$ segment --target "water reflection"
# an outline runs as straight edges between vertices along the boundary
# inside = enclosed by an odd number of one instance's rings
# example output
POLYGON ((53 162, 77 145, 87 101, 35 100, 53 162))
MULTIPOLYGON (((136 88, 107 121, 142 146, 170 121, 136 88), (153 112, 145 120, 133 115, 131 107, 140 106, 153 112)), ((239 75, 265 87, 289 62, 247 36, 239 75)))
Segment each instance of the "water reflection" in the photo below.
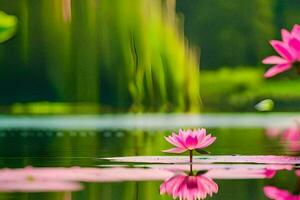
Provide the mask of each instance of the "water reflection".
POLYGON ((294 153, 296 154, 300 152, 300 129, 298 121, 291 126, 283 130, 275 128, 270 128, 266 130, 266 135, 271 139, 278 139, 279 141, 282 145, 284 149, 288 152, 294 153))
POLYGON ((212 179, 270 179, 275 176, 277 171, 282 170, 292 170, 294 166, 290 165, 227 165, 220 165, 216 164, 212 165, 198 164, 192 164, 188 165, 175 165, 161 166, 168 170, 175 171, 188 171, 189 174, 178 174, 170 178, 165 180, 160 186, 160 195, 166 194, 171 196, 175 199, 186 200, 191 200, 204 199, 208 196, 212 197, 214 194, 218 193, 218 184, 212 179), (194 172, 193 169, 199 171, 194 172), (188 170, 188 166, 190 170, 188 170))
POLYGON ((83 189, 82 185, 78 183, 73 182, 55 181, 50 181, 30 180, 25 180, 23 181, 4 182, 0 182, 0 192, 24 192, 28 193, 33 192, 59 192, 74 191, 78 191, 83 189))
POLYGON ((212 196, 213 194, 218 192, 218 186, 214 181, 213 179, 208 177, 204 175, 195 175, 197 176, 189 175, 176 175, 165 181, 160 185, 160 194, 167 194, 171 196, 175 199, 178 198, 182 200, 189 200, 204 199, 208 196, 206 195, 212 196))
POLYGON ((90 168, 72 167, 70 168, 54 167, 36 168, 30 167, 24 167, 26 168, 14 169, 0 169, 0 192, 51 192, 74 191, 78 191, 84 189, 84 188, 81 182, 92 183, 134 181, 144 181, 163 180, 174 175, 174 173, 170 171, 159 169, 145 168, 123 168, 119 167, 105 168, 90 168))
POLYGON ((285 130, 282 135, 282 141, 286 142, 287 144, 286 148, 290 151, 297 152, 299 152, 300 150, 300 130, 298 126, 298 125, 295 127, 291 127, 285 130))
POLYGON ((300 200, 300 195, 299 186, 300 181, 299 176, 300 176, 300 172, 299 170, 295 170, 295 174, 297 177, 297 184, 296 189, 293 193, 287 190, 279 188, 280 187, 273 186, 269 186, 269 185, 264 187, 263 189, 265 196, 269 198, 269 199, 276 200, 300 200))
POLYGON ((293 169, 293 165, 283 164, 285 165, 269 164, 232 164, 228 163, 220 164, 193 164, 192 171, 190 171, 191 166, 187 163, 167 164, 142 164, 130 165, 112 163, 111 165, 102 165, 98 167, 46 167, 40 168, 28 167, 16 169, 0 169, 0 193, 8 193, 23 192, 27 193, 36 192, 64 192, 64 198, 71 198, 71 192, 84 190, 85 183, 101 183, 106 184, 116 182, 135 182, 139 181, 146 182, 159 181, 160 187, 160 194, 172 196, 175 199, 189 200, 204 199, 218 193, 218 180, 255 179, 271 179, 276 175, 277 171, 293 169))
POLYGON ((269 198, 269 199, 276 200, 298 200, 300 199, 300 195, 295 195, 286 190, 281 189, 273 186, 265 186, 263 190, 264 190, 265 196, 269 198))
POLYGON ((74 169, 54 168, 37 168, 27 167, 20 169, 4 169, 0 170, 0 192, 54 192, 75 191, 83 190, 83 186, 79 182, 73 181, 77 178, 74 169))

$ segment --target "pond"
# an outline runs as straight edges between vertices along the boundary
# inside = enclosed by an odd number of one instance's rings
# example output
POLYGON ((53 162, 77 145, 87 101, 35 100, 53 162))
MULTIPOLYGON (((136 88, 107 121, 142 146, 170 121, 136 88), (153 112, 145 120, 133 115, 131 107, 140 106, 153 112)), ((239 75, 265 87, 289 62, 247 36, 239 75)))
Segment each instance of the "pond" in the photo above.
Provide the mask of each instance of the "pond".
POLYGON ((197 199, 267 199, 299 199, 300 185, 300 172, 298 168, 300 160, 297 156, 300 149, 297 142, 284 135, 285 130, 295 126, 297 115, 286 114, 260 115, 230 115, 222 114, 192 115, 170 114, 168 115, 135 115, 67 116, 53 117, 41 116, 37 117, 23 116, 12 117, 6 116, 0 116, 0 199, 52 199, 56 200, 111 199, 197 199), (163 138, 171 132, 185 127, 207 127, 208 131, 217 137, 217 141, 207 149, 211 155, 194 155, 193 164, 189 163, 188 154, 178 156, 164 153, 160 150, 169 149, 170 145, 163 138))

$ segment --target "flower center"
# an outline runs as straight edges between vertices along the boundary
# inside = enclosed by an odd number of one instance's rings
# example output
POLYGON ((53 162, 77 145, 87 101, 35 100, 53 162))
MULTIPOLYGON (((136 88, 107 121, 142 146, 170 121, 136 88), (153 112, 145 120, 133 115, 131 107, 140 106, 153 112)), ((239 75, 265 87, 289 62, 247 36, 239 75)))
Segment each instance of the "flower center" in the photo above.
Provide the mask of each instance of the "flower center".
POLYGON ((194 148, 195 145, 197 145, 198 141, 197 137, 188 136, 186 140, 186 145, 188 149, 190 149, 194 148))
POLYGON ((32 176, 30 175, 26 177, 26 178, 28 182, 32 182, 36 179, 32 176))
POLYGON ((192 190, 193 189, 197 189, 198 188, 197 179, 195 177, 191 176, 187 177, 188 179, 186 185, 188 189, 192 190))

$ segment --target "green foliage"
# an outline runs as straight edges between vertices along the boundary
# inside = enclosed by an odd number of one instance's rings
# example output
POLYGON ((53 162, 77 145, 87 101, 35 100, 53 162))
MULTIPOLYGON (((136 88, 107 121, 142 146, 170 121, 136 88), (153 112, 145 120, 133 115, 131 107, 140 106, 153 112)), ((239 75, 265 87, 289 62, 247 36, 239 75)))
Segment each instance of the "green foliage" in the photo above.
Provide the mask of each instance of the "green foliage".
POLYGON ((15 34, 17 25, 17 19, 16 17, 11 15, 7 15, 7 14, 1 11, 0 12, 0 43, 4 42, 9 39, 15 34))
POLYGON ((272 99, 274 102, 274 111, 299 111, 300 92, 297 92, 300 85, 300 81, 298 77, 288 76, 285 74, 279 76, 275 79, 263 79, 263 70, 257 68, 243 67, 239 67, 234 69, 225 68, 215 71, 203 71, 201 78, 201 92, 203 111, 255 111, 255 105, 259 102, 265 99, 272 99))
POLYGON ((277 14, 275 10, 276 1, 270 0, 254 0, 250 1, 230 0, 211 0, 207 1, 191 0, 188 3, 184 0, 178 0, 178 4, 177 9, 183 13, 185 19, 186 35, 201 48, 201 60, 203 68, 217 68, 225 65, 229 66, 244 65, 256 65, 261 62, 262 57, 268 54, 271 50, 267 44, 269 40, 274 38, 276 24, 273 22, 277 14))
MULTIPOLYGON (((278 29, 282 28, 284 28, 282 27, 291 29, 294 24, 299 24, 300 16, 298 10, 299 12, 299 1, 295 0, 283 1, 285 0, 276 0, 278 1, 277 12, 279 12, 281 14, 277 17, 276 22, 278 26, 278 29)), ((278 34, 279 36, 279 33, 278 34)))
POLYGON ((174 6, 171 1, 153 0, 135 0, 129 4, 127 0, 120 0, 112 1, 108 0, 98 1, 91 0, 70 2, 66 0, 60 0, 22 1, 17 5, 8 0, 0 1, 0 5, 14 8, 13 12, 20 18, 20 35, 11 46, 2 46, 2 51, 15 53, 14 57, 8 56, 7 53, 3 53, 4 60, 0 60, 0 66, 5 66, 1 69, 7 73, 0 78, 0 85, 6 84, 6 89, 0 87, 4 93, 0 103, 7 104, 18 102, 34 102, 41 101, 79 103, 90 103, 121 110, 144 111, 183 111, 198 110, 199 104, 199 70, 198 59, 194 50, 186 44, 182 29, 179 28, 180 20, 176 15, 174 6), (16 82, 24 83, 17 86, 16 82))

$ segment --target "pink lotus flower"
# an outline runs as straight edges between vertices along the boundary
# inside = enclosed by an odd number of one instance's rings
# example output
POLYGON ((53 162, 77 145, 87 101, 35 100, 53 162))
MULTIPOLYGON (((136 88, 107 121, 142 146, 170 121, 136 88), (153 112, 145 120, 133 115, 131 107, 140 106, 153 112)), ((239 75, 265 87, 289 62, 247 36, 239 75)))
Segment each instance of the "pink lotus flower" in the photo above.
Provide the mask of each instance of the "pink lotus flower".
POLYGON ((163 152, 174 153, 182 153, 188 150, 201 149, 205 148, 211 144, 216 140, 216 137, 212 137, 210 134, 206 136, 206 130, 202 128, 203 129, 197 129, 191 130, 189 129, 185 131, 180 129, 178 135, 172 132, 172 136, 165 137, 166 140, 170 143, 176 147, 171 149, 168 150, 164 150, 163 152))
POLYGON ((204 176, 206 175, 197 176, 177 175, 167 180, 163 183, 161 184, 160 189, 160 194, 167 194, 171 196, 173 196, 174 199, 178 198, 181 200, 189 200, 204 199, 208 196, 206 195, 212 196, 213 193, 217 193, 218 191, 218 186, 211 178, 204 176))
POLYGON ((267 78, 269 78, 292 68, 293 64, 298 63, 299 63, 300 59, 300 26, 295 24, 291 32, 288 31, 284 29, 281 30, 282 36, 282 41, 273 40, 269 42, 272 46, 280 56, 270 56, 264 59, 263 62, 265 64, 270 64, 275 65, 267 71, 264 75, 267 78))
POLYGON ((265 195, 270 199, 275 200, 300 200, 300 196, 298 195, 294 195, 289 192, 285 190, 280 189, 272 186, 265 186, 263 190, 264 190, 265 195))

